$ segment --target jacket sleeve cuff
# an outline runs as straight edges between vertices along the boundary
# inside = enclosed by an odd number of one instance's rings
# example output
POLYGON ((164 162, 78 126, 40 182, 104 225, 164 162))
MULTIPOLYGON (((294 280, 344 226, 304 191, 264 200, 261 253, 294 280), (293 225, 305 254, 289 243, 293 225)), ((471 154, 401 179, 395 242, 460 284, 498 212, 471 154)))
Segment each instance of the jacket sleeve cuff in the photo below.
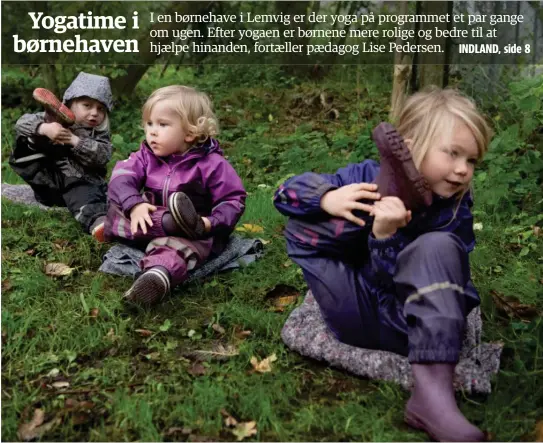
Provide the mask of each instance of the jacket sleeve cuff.
POLYGON ((403 239, 402 237, 398 232, 390 237, 383 239, 376 239, 372 232, 369 234, 368 241, 368 246, 370 250, 373 249, 381 250, 387 248, 393 247, 395 248, 401 246, 403 239))
POLYGON ((328 183, 322 183, 315 191, 315 196, 309 200, 310 206, 316 210, 323 211, 321 207, 321 201, 323 196, 328 192, 338 188, 334 184, 328 183))
POLYGON ((145 201, 141 195, 136 195, 128 198, 124 201, 122 205, 123 211, 126 217, 129 218, 131 209, 138 204, 142 203, 146 202, 145 201))
POLYGON ((219 224, 219 221, 216 216, 209 215, 205 217, 209 220, 211 226, 209 232, 206 233, 207 236, 211 236, 213 235, 217 225, 219 224))

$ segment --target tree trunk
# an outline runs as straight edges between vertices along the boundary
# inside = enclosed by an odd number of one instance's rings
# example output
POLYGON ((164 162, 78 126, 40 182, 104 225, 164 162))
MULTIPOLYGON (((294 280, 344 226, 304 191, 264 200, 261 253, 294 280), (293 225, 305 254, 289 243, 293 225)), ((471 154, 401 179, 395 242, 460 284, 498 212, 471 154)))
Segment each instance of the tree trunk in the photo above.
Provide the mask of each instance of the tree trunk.
POLYGON ((45 65, 40 65, 40 69, 43 80, 43 84, 45 88, 51 91, 57 96, 60 92, 58 82, 57 73, 56 68, 54 64, 47 64, 45 65))
MULTIPOLYGON (((389 121, 395 122, 399 116, 405 100, 411 72, 411 65, 412 61, 410 56, 401 53, 397 51, 395 54, 394 59, 393 85, 390 110, 389 115, 389 121)), ((398 13, 401 15, 406 15, 408 11, 409 2, 405 1, 406 2, 399 2, 399 9, 398 13)), ((397 38, 397 43, 401 45, 401 38, 397 38)))
MULTIPOLYGON (((136 65, 130 65, 126 67, 126 74, 118 77, 112 80, 112 88, 114 96, 126 96, 133 92, 138 83, 150 66, 154 64, 159 58, 156 53, 150 52, 150 42, 157 44, 163 44, 168 43, 172 40, 171 31, 179 26, 172 17, 171 23, 156 23, 152 29, 159 29, 167 31, 168 36, 162 38, 150 37, 150 32, 140 39, 138 43, 140 50, 140 64, 136 65)), ((175 2, 163 13, 174 16, 176 12, 180 14, 196 14, 201 13, 204 8, 201 6, 201 2, 192 2, 175 2)))
MULTIPOLYGON (((439 44, 443 48, 444 52, 434 53, 419 53, 419 65, 418 69, 419 73, 418 86, 419 90, 431 85, 435 85, 439 87, 443 87, 447 84, 448 80, 447 76, 450 53, 447 49, 447 38, 438 38, 434 37, 431 44, 439 44)), ((450 9, 448 1, 426 1, 422 3, 422 14, 432 14, 443 15, 448 13, 450 9)), ((449 29, 452 23, 421 23, 421 29, 424 30, 428 29, 432 30, 437 25, 443 30, 449 29)))
MULTIPOLYGON (((314 2, 298 1, 275 1, 275 13, 278 14, 282 13, 291 15, 291 17, 295 15, 302 15, 306 16, 308 12, 308 5, 310 8, 314 6, 314 2)), ((282 63, 288 66, 282 67, 288 72, 294 73, 296 69, 290 65, 303 65, 307 63, 307 56, 303 53, 285 53, 282 54, 282 63)), ((306 45, 309 39, 302 37, 297 36, 291 39, 293 45, 297 44, 306 45)), ((297 23, 293 26, 305 30, 309 29, 310 24, 305 20, 301 23, 297 23)), ((281 35, 280 39, 283 44, 284 40, 282 35, 281 35)))

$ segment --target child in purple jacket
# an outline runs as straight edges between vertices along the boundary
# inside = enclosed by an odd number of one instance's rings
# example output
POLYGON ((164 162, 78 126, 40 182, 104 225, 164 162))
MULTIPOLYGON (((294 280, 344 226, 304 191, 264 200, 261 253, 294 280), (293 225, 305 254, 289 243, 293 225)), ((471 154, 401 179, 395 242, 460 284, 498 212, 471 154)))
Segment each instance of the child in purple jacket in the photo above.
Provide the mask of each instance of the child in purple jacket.
POLYGON ((439 441, 481 441, 485 435, 463 416, 456 404, 453 383, 454 368, 458 361, 467 314, 481 302, 471 281, 468 256, 475 244, 470 186, 475 167, 485 154, 492 132, 471 100, 452 90, 436 89, 415 94, 407 100, 399 118, 398 133, 391 125, 381 124, 373 133, 381 155, 381 165, 371 160, 349 165, 333 174, 306 173, 288 180, 276 192, 274 202, 279 211, 290 217, 285 232, 288 254, 299 265, 329 328, 340 341, 359 347, 385 350, 409 356, 415 387, 404 411, 407 424, 424 430, 439 441))
POLYGON ((140 264, 142 272, 124 296, 127 300, 148 306, 159 301, 175 286, 186 280, 188 271, 200 266, 212 252, 219 254, 244 211, 246 195, 241 179, 223 155, 218 143, 213 137, 217 132, 217 124, 208 96, 189 87, 175 85, 158 89, 149 98, 143 108, 143 122, 145 129, 145 138, 138 151, 131 154, 128 159, 117 163, 112 173, 108 189, 109 207, 103 234, 106 241, 118 240, 144 249, 145 255, 140 264))

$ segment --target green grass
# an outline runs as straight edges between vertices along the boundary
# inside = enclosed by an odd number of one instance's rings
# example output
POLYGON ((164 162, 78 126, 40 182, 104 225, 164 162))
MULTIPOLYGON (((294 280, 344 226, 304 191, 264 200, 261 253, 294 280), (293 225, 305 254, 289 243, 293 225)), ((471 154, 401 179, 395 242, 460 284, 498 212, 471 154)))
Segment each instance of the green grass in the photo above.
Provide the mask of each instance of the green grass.
MULTIPOLYGON (((275 73, 242 87, 223 89, 227 75, 243 75, 221 69, 203 77, 193 76, 192 71, 169 73, 162 81, 151 74, 144 78, 133 101, 138 101, 156 87, 172 81, 189 82, 211 93, 222 124, 225 152, 241 174, 250 195, 242 222, 257 225, 264 231, 253 235, 268 241, 263 259, 239 271, 213 276, 175 290, 173 297, 151 311, 126 311, 121 302, 121 294, 130 286, 130 279, 97 273, 105 247, 82 235, 76 222, 65 212, 44 212, 2 200, 2 439, 17 440, 17 426, 31 418, 33 409, 40 407, 46 411, 46 421, 59 417, 60 423, 42 437, 45 441, 109 441, 236 440, 223 424, 223 408, 240 421, 257 421, 258 434, 250 439, 265 441, 426 441, 426 434, 409 429, 403 422, 403 406, 409 394, 393 384, 362 379, 302 357, 286 348, 280 338, 280 330, 294 305, 279 313, 266 295, 278 284, 288 285, 301 294, 307 289, 298 268, 287 259, 282 232, 285 220, 270 204, 275 186, 289 174, 314 169, 324 172, 377 153, 368 141, 366 127, 386 116, 387 91, 378 81, 377 70, 366 69, 363 86, 364 103, 357 102, 355 75, 341 70, 320 84, 290 81, 275 73), (317 94, 323 89, 333 93, 342 116, 339 122, 330 122, 318 112, 295 107, 296 97, 317 94), (205 375, 193 375, 194 351, 211 349, 218 344, 235 346, 238 353, 228 359, 203 361, 205 375), (44 263, 61 262, 77 269, 72 276, 56 279, 44 275, 44 263), (251 356, 262 358, 274 353, 278 356, 271 373, 261 374, 252 371, 251 356), (51 385, 57 381, 69 381, 67 394, 51 385), (87 402, 85 407, 69 407, 72 401, 87 402), (250 336, 240 339, 238 331, 251 330, 250 336), (224 335, 211 328, 218 323, 225 329, 224 335), (153 335, 143 336, 137 329, 148 329, 153 335)), ((543 417, 543 361, 541 317, 528 322, 505 316, 492 301, 492 290, 542 309, 541 238, 527 238, 534 246, 527 255, 519 257, 518 237, 504 232, 511 226, 511 216, 487 209, 484 201, 477 201, 476 220, 484 225, 477 233, 478 245, 472 257, 472 275, 483 301, 484 339, 504 341, 501 371, 494 379, 491 396, 458 397, 461 408, 475 423, 502 441, 534 439, 535 423, 543 417)), ((135 106, 129 103, 115 111, 112 125, 118 138, 116 158, 122 158, 142 140, 135 106)), ((3 181, 16 181, 4 162, 12 139, 3 133, 3 181)), ((18 113, 3 113, 3 128, 9 127, 18 113)))

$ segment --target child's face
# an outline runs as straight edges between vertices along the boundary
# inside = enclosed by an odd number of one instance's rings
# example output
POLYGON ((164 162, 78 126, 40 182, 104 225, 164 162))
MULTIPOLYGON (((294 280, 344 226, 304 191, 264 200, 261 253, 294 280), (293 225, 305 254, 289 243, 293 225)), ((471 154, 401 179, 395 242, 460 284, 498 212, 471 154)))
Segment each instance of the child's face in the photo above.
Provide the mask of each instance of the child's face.
POLYGON ((75 99, 70 106, 71 111, 74 113, 76 119, 76 123, 93 128, 99 126, 104 121, 106 113, 106 108, 102 103, 94 99, 86 97, 75 99))
POLYGON ((176 153, 185 153, 190 147, 190 143, 194 142, 194 137, 186 133, 180 117, 172 108, 168 101, 163 100, 154 105, 145 124, 145 133, 147 142, 154 154, 160 157, 164 157, 176 153))
POLYGON ((422 174, 427 180, 433 192, 443 197, 447 198, 468 188, 472 178, 478 157, 478 149, 476 141, 470 129, 464 123, 457 121, 450 141, 437 143, 429 149, 424 158, 421 165, 420 170, 422 174))

